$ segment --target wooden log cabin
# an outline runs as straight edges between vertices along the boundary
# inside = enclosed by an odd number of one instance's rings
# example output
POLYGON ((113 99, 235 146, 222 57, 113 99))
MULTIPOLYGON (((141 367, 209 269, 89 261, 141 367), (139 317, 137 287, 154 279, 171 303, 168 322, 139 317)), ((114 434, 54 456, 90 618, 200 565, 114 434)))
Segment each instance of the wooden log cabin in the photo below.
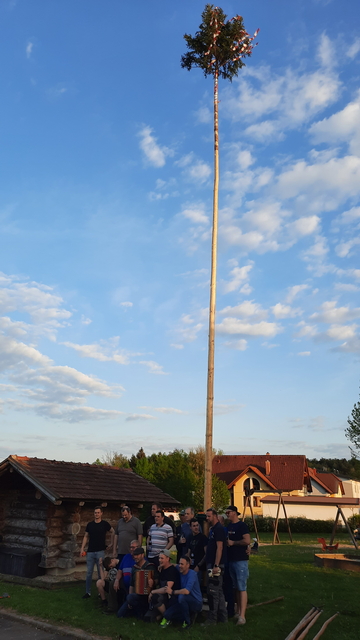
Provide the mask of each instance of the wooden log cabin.
POLYGON ((178 508, 178 501, 129 469, 120 469, 113 467, 16 456, 12 454, 0 464, 0 573, 4 573, 32 578, 42 575, 68 579, 82 577, 85 570, 85 559, 78 557, 87 522, 92 521, 94 508, 99 505, 105 510, 103 517, 114 527, 120 517, 121 505, 129 505, 135 517, 146 503, 159 502, 166 508, 178 508))

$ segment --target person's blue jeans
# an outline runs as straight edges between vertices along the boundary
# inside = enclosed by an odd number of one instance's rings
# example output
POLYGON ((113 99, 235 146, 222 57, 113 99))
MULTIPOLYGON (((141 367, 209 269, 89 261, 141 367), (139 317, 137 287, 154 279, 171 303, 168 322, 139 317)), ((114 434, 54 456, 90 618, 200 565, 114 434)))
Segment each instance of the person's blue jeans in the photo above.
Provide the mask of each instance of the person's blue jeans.
POLYGON ((100 578, 99 563, 99 559, 104 557, 105 551, 87 552, 86 559, 87 566, 86 585, 86 593, 91 594, 92 579, 94 567, 96 563, 99 580, 100 578))
POLYGON ((184 621, 188 624, 192 623, 190 615, 193 612, 200 612, 202 609, 202 603, 190 594, 180 594, 177 598, 177 602, 172 605, 165 611, 164 616, 167 620, 177 620, 184 621))

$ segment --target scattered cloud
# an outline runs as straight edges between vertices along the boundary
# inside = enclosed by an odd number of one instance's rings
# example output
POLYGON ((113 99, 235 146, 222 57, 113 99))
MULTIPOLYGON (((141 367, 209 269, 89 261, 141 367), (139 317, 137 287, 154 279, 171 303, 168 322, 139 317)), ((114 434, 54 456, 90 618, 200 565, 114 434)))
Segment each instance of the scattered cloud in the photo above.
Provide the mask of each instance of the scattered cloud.
POLYGON ((34 44, 33 42, 29 41, 26 46, 26 57, 29 59, 31 56, 33 50, 34 44))
POLYGON ((92 358, 99 361, 113 361, 119 364, 127 365, 130 361, 128 353, 122 350, 117 349, 116 347, 119 341, 119 337, 115 337, 107 341, 101 341, 101 343, 87 344, 81 345, 69 342, 61 343, 67 347, 75 350, 82 358, 92 358))
POLYGON ((247 283, 247 288, 244 284, 248 279, 254 263, 250 262, 248 265, 240 267, 236 265, 230 272, 230 281, 222 283, 222 287, 225 293, 229 293, 233 292, 237 290, 242 286, 242 292, 246 294, 251 290, 250 286, 247 283))
POLYGON ((285 300, 286 303, 291 304, 295 298, 296 297, 302 292, 310 288, 308 284, 302 284, 300 285, 295 285, 291 287, 288 288, 288 292, 286 297, 285 300))
POLYGON ((295 317, 302 314, 304 312, 299 308, 292 308, 291 306, 282 304, 278 303, 272 307, 271 308, 273 315, 278 319, 290 318, 295 317))
POLYGON ((152 135, 153 129, 148 126, 144 126, 141 130, 138 135, 140 139, 140 147, 148 162, 153 166, 159 168, 164 166, 166 162, 166 158, 175 154, 169 147, 161 146, 157 143, 157 139, 152 135))
POLYGON ((193 224, 208 225, 209 221, 208 215, 205 212, 205 205, 202 203, 195 203, 193 204, 185 205, 185 208, 181 211, 181 215, 190 220, 193 224))
POLYGON ((302 352, 298 352, 298 356, 306 357, 311 355, 311 352, 309 351, 304 351, 302 352))
POLYGON ((147 367, 149 372, 150 373, 158 375, 168 375, 168 373, 164 371, 163 370, 163 366, 159 364, 154 361, 140 361, 139 363, 147 367))
POLYGON ((276 323, 272 323, 263 321, 258 323, 251 324, 251 323, 244 322, 236 318, 226 317, 221 323, 216 325, 217 333, 229 335, 245 335, 251 337, 257 337, 261 336, 268 337, 273 337, 284 330, 282 327, 276 323))
POLYGON ((154 411, 165 414, 180 414, 187 415, 188 413, 189 412, 178 409, 170 407, 156 407, 144 406, 140 406, 140 409, 145 409, 154 411))
POLYGON ((233 307, 229 306, 226 307, 220 311, 219 310, 219 315, 225 315, 231 317, 240 317, 260 319, 265 319, 269 313, 264 309, 262 308, 260 304, 247 300, 233 307))

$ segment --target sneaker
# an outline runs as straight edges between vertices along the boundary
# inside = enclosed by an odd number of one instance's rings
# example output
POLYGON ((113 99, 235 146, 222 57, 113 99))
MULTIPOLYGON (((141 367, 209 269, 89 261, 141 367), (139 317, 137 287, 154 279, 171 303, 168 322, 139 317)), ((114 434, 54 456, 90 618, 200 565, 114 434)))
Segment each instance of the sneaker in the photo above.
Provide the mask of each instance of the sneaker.
POLYGON ((189 624, 184 621, 181 627, 180 631, 184 631, 190 629, 192 626, 191 622, 190 624, 189 624))
POLYGON ((163 629, 168 627, 171 623, 171 621, 164 618, 163 618, 160 623, 160 627, 163 629))
POLYGON ((89 593, 85 593, 82 597, 82 599, 86 599, 91 598, 91 594, 89 593))
POLYGON ((244 618, 240 616, 239 615, 236 623, 238 625, 242 625, 246 624, 246 622, 245 618, 244 618))

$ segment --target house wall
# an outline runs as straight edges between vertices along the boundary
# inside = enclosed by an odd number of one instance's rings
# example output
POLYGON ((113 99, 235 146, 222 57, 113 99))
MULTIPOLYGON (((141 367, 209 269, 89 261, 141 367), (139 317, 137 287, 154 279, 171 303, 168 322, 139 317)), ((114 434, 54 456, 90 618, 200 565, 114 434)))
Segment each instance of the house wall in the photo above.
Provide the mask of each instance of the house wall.
POLYGON ((360 498, 360 483, 359 481, 351 480, 344 480, 342 481, 345 493, 344 496, 349 497, 360 498))
MULTIPOLYGON (((237 481, 233 487, 233 496, 234 500, 232 504, 236 505, 240 513, 243 513, 245 493, 244 488, 244 483, 248 477, 250 480, 250 488, 254 487, 253 486, 252 480, 255 479, 260 483, 260 490, 265 490, 269 489, 265 482, 261 479, 253 472, 248 472, 237 481)), ((255 492, 251 497, 254 515, 263 515, 263 510, 261 499, 267 495, 275 495, 270 489, 267 494, 255 492)), ((245 515, 250 517, 251 512, 249 507, 247 507, 245 515)))
MULTIPOLYGON (((334 520, 337 512, 337 505, 298 505, 286 503, 286 510, 288 517, 303 517, 316 520, 334 520)), ((276 518, 277 504, 273 503, 263 503, 263 515, 269 517, 276 518)), ((351 516, 360 512, 359 507, 354 508, 346 507, 342 507, 342 511, 347 519, 351 516)), ((280 517, 283 517, 283 509, 280 507, 280 517)))

